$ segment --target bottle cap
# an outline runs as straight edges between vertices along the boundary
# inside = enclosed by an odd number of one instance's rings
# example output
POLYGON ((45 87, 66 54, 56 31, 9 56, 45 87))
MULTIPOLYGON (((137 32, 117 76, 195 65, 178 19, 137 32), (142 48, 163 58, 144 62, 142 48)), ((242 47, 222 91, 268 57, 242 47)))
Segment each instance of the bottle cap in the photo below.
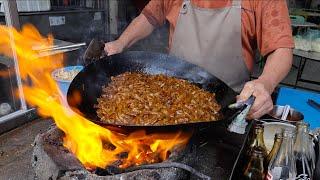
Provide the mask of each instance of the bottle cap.
POLYGON ((264 126, 262 125, 258 125, 254 127, 254 131, 257 133, 260 132, 264 132, 264 126))
POLYGON ((264 128, 263 124, 257 124, 257 123, 254 125, 254 129, 263 129, 264 128))
POLYGON ((296 125, 299 129, 299 127, 303 127, 308 129, 310 126, 310 124, 304 121, 300 121, 296 123, 296 125))

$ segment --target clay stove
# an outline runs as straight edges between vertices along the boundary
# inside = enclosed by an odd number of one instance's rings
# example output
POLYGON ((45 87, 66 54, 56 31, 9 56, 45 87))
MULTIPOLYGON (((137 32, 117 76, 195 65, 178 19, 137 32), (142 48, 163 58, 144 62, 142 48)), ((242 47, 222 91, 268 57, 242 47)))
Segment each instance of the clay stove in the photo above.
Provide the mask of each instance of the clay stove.
MULTIPOLYGON (((97 169, 92 172, 88 171, 80 162, 77 158, 64 147, 62 143, 63 132, 53 125, 46 133, 40 134, 36 137, 34 144, 34 150, 32 160, 32 165, 35 171, 36 178, 41 179, 100 179, 112 180, 141 179, 186 179, 186 174, 183 170, 173 167, 178 164, 171 163, 179 157, 177 154, 173 153, 170 155, 169 159, 162 163, 156 164, 155 167, 150 166, 142 167, 144 166, 129 168, 124 171, 114 167, 109 167, 105 169, 97 169)), ((178 166, 184 165, 187 168, 192 168, 179 162, 178 166)))
POLYGON ((159 168, 153 169, 139 167, 122 171, 116 168, 98 169, 92 172, 87 170, 73 154, 63 147, 62 142, 63 132, 55 126, 52 127, 46 132, 37 136, 34 143, 34 150, 32 158, 32 163, 35 173, 37 179, 72 179, 115 180, 144 179, 149 180, 200 179, 204 179, 210 177, 217 179, 227 179, 231 177, 234 166, 240 152, 245 136, 233 134, 228 132, 225 125, 223 124, 211 127, 207 127, 199 131, 191 140, 187 148, 181 154, 172 153, 169 158, 163 163, 155 164, 159 168), (185 166, 189 171, 183 170, 180 166, 185 166), (174 167, 176 161, 180 168, 174 167))

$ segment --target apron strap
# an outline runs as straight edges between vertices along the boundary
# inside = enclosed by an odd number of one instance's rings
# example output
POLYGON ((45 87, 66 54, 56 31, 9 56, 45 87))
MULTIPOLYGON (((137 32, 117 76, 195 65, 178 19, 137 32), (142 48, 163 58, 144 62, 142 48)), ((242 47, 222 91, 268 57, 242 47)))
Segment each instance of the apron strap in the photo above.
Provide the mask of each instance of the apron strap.
POLYGON ((241 9, 241 5, 242 1, 240 0, 232 0, 232 6, 235 7, 240 7, 241 9))
POLYGON ((190 0, 183 0, 182 5, 180 9, 180 14, 186 14, 188 10, 188 5, 191 3, 190 0))
MULTIPOLYGON (((183 0, 182 6, 180 10, 180 13, 185 14, 187 11, 187 4, 191 3, 190 1, 192 0, 183 0)), ((236 7, 241 8, 242 2, 242 0, 232 0, 232 7, 236 7)))

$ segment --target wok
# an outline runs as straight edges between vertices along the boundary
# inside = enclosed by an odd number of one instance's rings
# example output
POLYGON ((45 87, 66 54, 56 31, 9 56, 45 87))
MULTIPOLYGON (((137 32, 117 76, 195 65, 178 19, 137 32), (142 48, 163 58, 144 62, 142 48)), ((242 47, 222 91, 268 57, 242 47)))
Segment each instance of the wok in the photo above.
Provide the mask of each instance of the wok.
MULTIPOLYGON (((98 118, 94 105, 97 104, 97 100, 101 95, 102 91, 102 87, 111 82, 111 77, 127 72, 140 72, 148 74, 163 74, 174 77, 187 80, 203 89, 216 94, 216 99, 222 108, 221 112, 223 117, 220 121, 225 121, 230 119, 230 117, 234 116, 236 112, 227 108, 228 105, 234 102, 237 93, 220 80, 202 68, 173 56, 165 54, 139 51, 132 51, 112 56, 93 62, 85 67, 74 79, 70 85, 67 95, 67 99, 69 106, 73 109, 77 109, 84 116, 90 120, 101 125, 105 124, 98 118), (73 98, 75 93, 80 93, 81 101, 76 103, 73 98)), ((169 124, 163 127, 189 126, 187 124, 171 125, 169 124)), ((130 126, 119 124, 112 124, 112 126, 126 126, 129 128, 140 127, 134 126, 130 126)), ((212 122, 192 123, 198 125, 205 125, 212 124, 212 122)))

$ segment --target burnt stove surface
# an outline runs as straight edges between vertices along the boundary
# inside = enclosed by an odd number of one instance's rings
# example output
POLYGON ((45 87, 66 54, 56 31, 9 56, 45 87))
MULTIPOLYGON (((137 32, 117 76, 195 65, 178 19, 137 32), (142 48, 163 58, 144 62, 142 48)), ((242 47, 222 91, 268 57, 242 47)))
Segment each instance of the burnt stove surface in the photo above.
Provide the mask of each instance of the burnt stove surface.
MULTIPOLYGON (((205 174, 213 179, 230 179, 232 175, 234 167, 237 161, 239 155, 246 139, 248 134, 242 135, 232 133, 227 130, 227 125, 223 123, 219 124, 217 123, 212 126, 201 129, 192 138, 190 143, 194 144, 193 145, 193 152, 189 154, 186 154, 185 162, 189 165, 198 170, 202 173, 205 174)), ((189 179, 199 179, 191 175, 189 179)), ((248 129, 252 126, 250 125, 248 129)))
POLYGON ((230 179, 233 169, 247 135, 240 135, 228 132, 225 124, 216 123, 212 126, 208 126, 197 130, 186 148, 179 153, 173 153, 166 162, 133 168, 125 170, 122 170, 112 166, 105 169, 98 169, 93 172, 86 170, 73 154, 63 147, 62 142, 63 132, 54 126, 49 129, 46 133, 40 134, 36 137, 34 144, 34 150, 32 160, 32 165, 35 171, 35 179, 93 179, 120 180, 144 179, 148 180, 197 179, 203 179, 210 177, 213 179, 230 179))

